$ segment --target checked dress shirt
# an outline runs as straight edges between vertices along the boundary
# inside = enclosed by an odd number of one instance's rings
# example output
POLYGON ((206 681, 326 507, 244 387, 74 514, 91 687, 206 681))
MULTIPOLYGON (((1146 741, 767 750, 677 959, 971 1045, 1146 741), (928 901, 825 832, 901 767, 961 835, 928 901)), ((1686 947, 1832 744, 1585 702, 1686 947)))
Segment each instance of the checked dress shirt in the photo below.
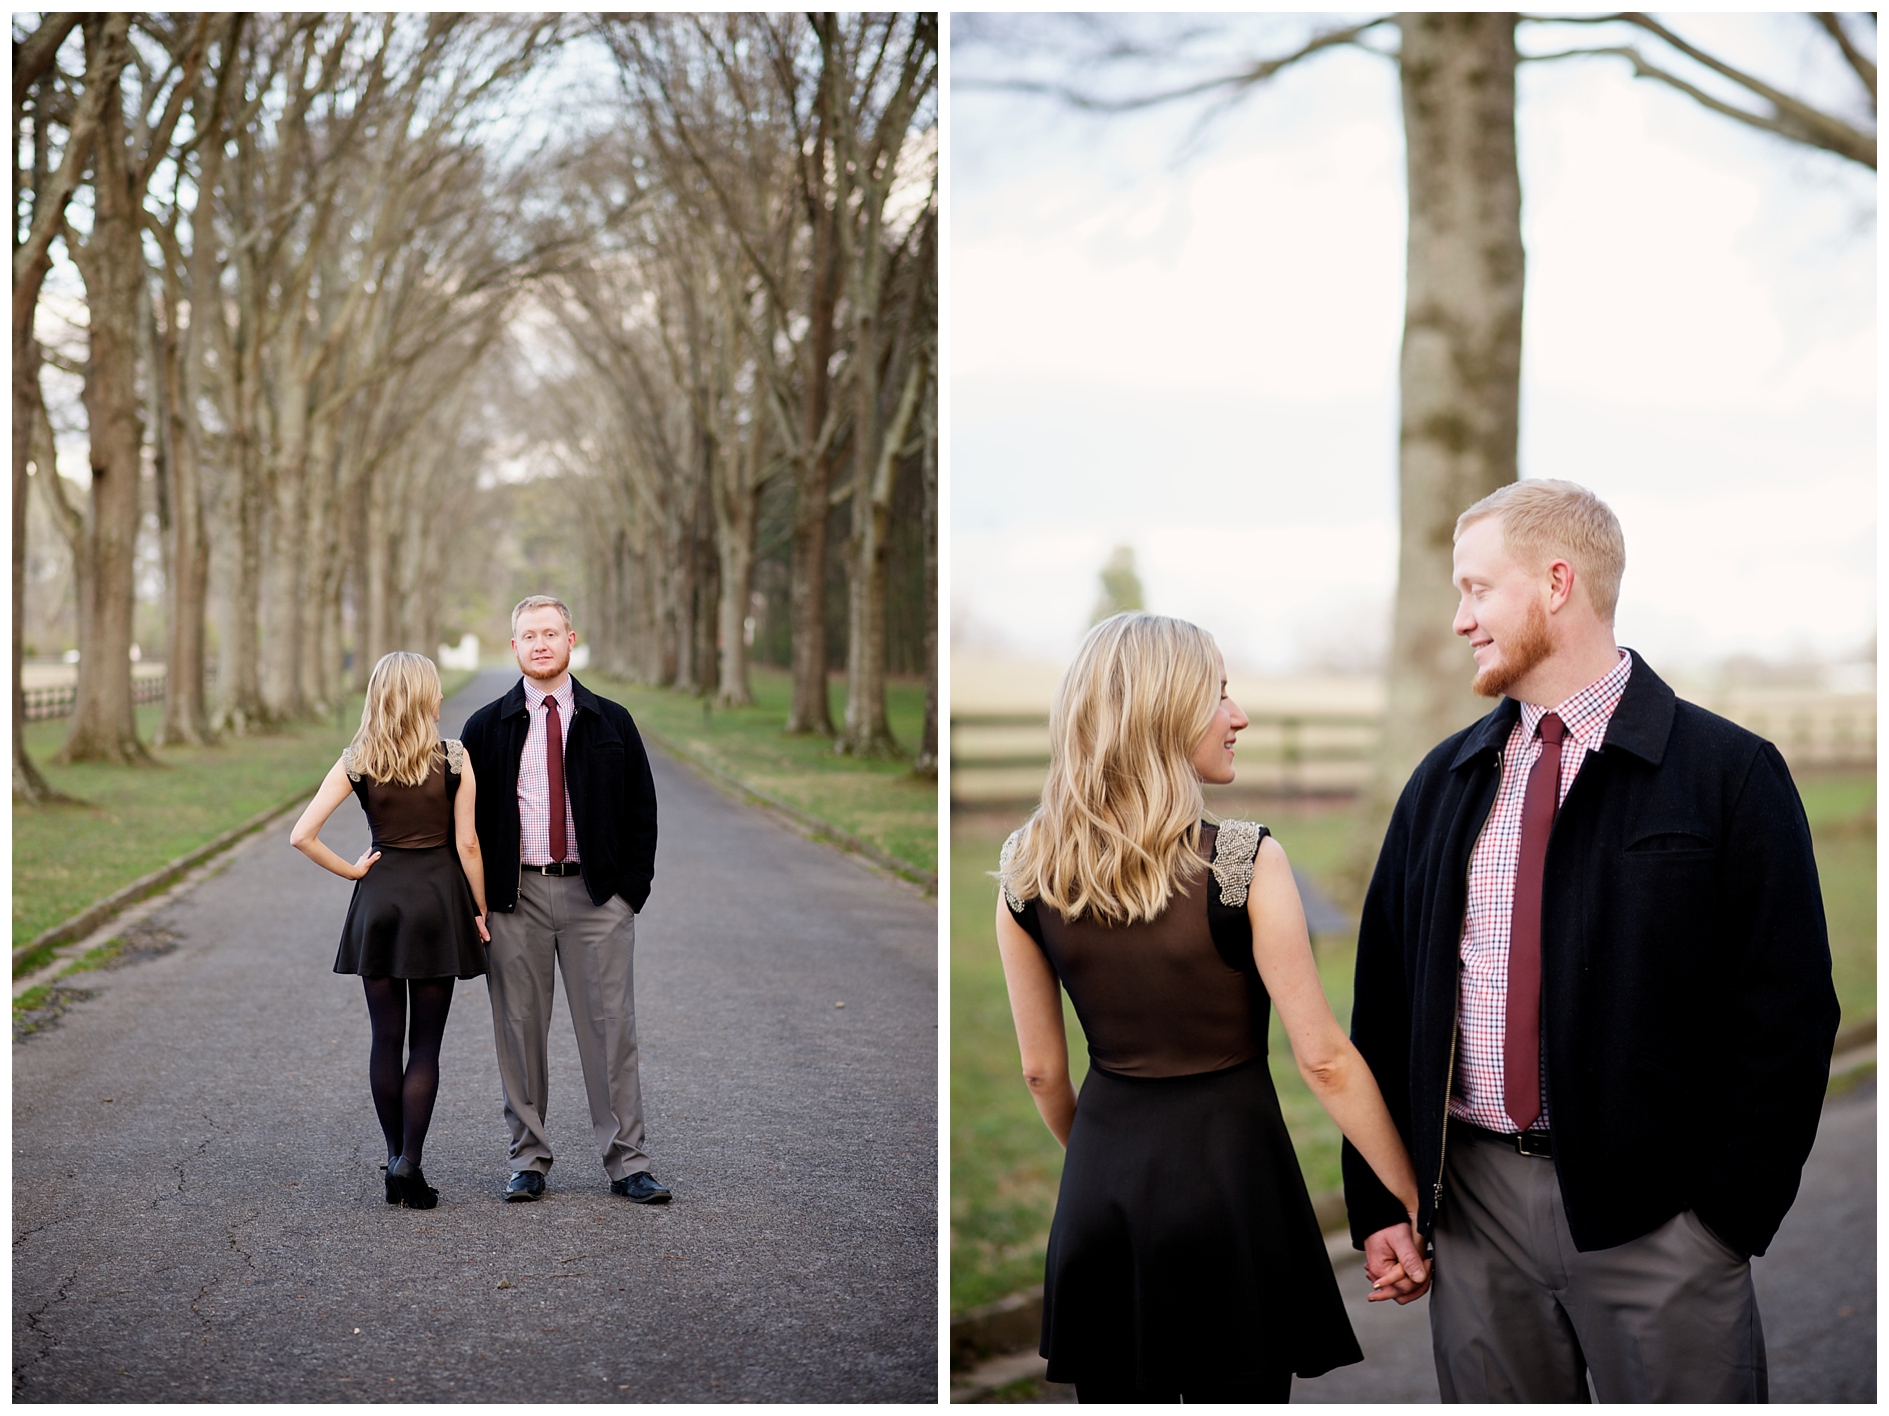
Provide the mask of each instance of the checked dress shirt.
MULTIPOLYGON (((528 735, 520 759, 517 789, 520 829, 520 860, 527 865, 552 864, 549 840, 549 786, 546 748, 547 696, 556 702, 559 713, 563 747, 567 747, 575 696, 569 676, 554 695, 547 695, 527 676, 523 680, 529 719, 528 735)), ((565 839, 568 845, 563 859, 573 862, 581 860, 567 787, 564 804, 566 821, 565 839)), ((560 755, 568 765, 568 751, 560 755)))
MULTIPOLYGON (((1632 657, 1622 650, 1616 667, 1553 709, 1526 703, 1503 751, 1500 784, 1491 814, 1470 856, 1466 910, 1460 952, 1457 1058, 1448 1110, 1453 1117, 1495 1132, 1511 1133, 1516 1129, 1505 1108, 1503 1052, 1505 1034, 1509 938, 1515 879, 1521 846, 1523 806, 1529 771, 1544 748, 1536 727, 1551 710, 1565 726, 1556 805, 1564 800, 1587 754, 1600 749, 1631 672, 1632 657)), ((1541 1115, 1529 1130, 1549 1129, 1545 1077, 1541 1083, 1541 1115)))

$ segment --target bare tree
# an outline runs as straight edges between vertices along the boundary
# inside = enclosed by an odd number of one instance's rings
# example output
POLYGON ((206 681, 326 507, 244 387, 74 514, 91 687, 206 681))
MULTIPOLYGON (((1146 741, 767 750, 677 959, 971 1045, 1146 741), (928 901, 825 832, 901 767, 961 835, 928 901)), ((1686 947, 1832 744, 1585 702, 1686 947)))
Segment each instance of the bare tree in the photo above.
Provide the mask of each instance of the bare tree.
POLYGON ((16 29, 13 80, 14 191, 12 393, 13 480, 12 679, 13 790, 16 797, 36 803, 58 797, 27 757, 23 744, 22 625, 29 469, 35 462, 42 478, 57 480, 56 462, 50 455, 39 375, 42 354, 33 329, 40 291, 51 264, 51 248, 62 229, 66 207, 82 180, 107 104, 114 99, 118 74, 129 61, 128 19, 100 16, 85 22, 85 69, 78 96, 58 92, 57 53, 82 19, 74 13, 45 16, 37 28, 23 37, 16 29), (52 126, 62 121, 67 133, 56 168, 52 161, 52 126), (30 167, 22 167, 23 150, 31 142, 30 167))
POLYGON ((134 763, 149 760, 136 732, 131 679, 134 556, 140 511, 144 427, 137 390, 144 303, 143 202, 157 166, 168 158, 173 135, 201 70, 212 17, 201 16, 180 55, 159 54, 166 70, 154 77, 135 48, 130 58, 141 79, 135 94, 127 94, 120 76, 108 86, 94 147, 90 231, 82 242, 67 223, 63 240, 85 283, 88 346, 83 395, 90 446, 91 484, 83 531, 89 592, 84 598, 80 636, 81 657, 73 715, 60 760, 134 763))
POLYGON ((935 147, 929 114, 937 63, 935 20, 929 16, 814 16, 808 21, 743 17, 624 20, 604 25, 634 120, 633 154, 651 159, 645 222, 664 212, 684 217, 697 239, 669 244, 668 264, 689 272, 663 288, 653 328, 704 329, 697 292, 717 292, 725 387, 741 391, 732 425, 710 419, 701 378, 675 378, 696 411, 700 446, 717 448, 713 498, 718 552, 712 597, 719 602, 719 696, 730 704, 747 700, 742 632, 748 600, 758 499, 775 466, 792 467, 796 484, 790 600, 793 692, 786 730, 832 732, 826 685, 826 536, 834 505, 849 510, 848 717, 842 750, 892 751, 884 710, 887 526, 896 476, 930 390, 928 331, 935 320, 935 288, 923 278, 935 259, 935 147), (834 489, 832 475, 843 455, 853 463, 849 485, 834 489))
POLYGON ((1287 68, 1339 47, 1362 48, 1396 62, 1402 85, 1410 210, 1404 339, 1400 365, 1399 570, 1390 661, 1387 727, 1355 867, 1361 878, 1398 790, 1425 750, 1481 713, 1449 630, 1454 604, 1450 567, 1453 525, 1462 508, 1515 478, 1524 265, 1514 135, 1516 65, 1584 57, 1625 58, 1639 77, 1664 85, 1741 124, 1875 168, 1874 22, 1823 14, 1810 18, 1860 85, 1868 119, 1843 116, 1856 97, 1796 97, 1697 47, 1656 18, 1636 13, 1566 17, 1424 12, 1378 16, 1331 26, 1281 55, 1221 64, 1201 77, 1158 87, 1134 79, 1173 57, 1166 47, 1092 19, 1052 34, 1021 34, 1004 22, 981 20, 962 27, 969 52, 1004 50, 995 72, 958 78, 961 86, 1043 94, 1088 112, 1121 113, 1201 97, 1229 104, 1287 68), (1735 87, 1750 103, 1729 102, 1645 55, 1639 45, 1599 43, 1530 56, 1517 53, 1516 30, 1520 23, 1626 26, 1735 87), (1053 52, 1058 73, 1082 73, 1081 81, 1040 73, 1040 58, 1053 52), (1128 74, 1132 92, 1109 91, 1100 78, 1128 74), (1039 65, 1039 72, 1016 71, 1018 56, 1039 65), (1395 34, 1396 50, 1379 47, 1378 38, 1395 34))
POLYGON ((935 266, 936 194, 935 152, 931 193, 901 239, 888 240, 888 205, 895 189, 914 175, 902 165, 914 146, 910 123, 937 81, 936 16, 919 13, 902 34, 896 17, 848 37, 833 16, 821 17, 822 50, 844 62, 835 97, 835 172, 840 175, 838 210, 859 213, 839 226, 839 252, 853 329, 852 386, 855 402, 853 437, 852 572, 849 600, 848 692, 840 750, 863 756, 894 751, 885 708, 885 568, 892 482, 926 384, 925 313, 935 311, 935 297, 926 302, 924 273, 935 266), (902 320, 895 320, 890 301, 908 264, 913 292, 902 320), (905 373, 896 403, 887 408, 881 392, 899 364, 905 373), (882 100, 876 93, 886 67, 895 73, 882 100))

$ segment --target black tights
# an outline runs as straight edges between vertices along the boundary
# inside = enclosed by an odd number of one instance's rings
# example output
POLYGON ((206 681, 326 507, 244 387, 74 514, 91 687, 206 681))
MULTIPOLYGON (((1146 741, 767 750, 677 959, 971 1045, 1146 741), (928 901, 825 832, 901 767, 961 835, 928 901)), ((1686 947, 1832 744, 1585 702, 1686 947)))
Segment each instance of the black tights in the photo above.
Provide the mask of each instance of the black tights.
POLYGON ((452 978, 362 978, 371 1024, 369 1075, 371 1091, 390 1159, 400 1155, 419 1167, 438 1088, 440 1047, 456 981, 452 978))

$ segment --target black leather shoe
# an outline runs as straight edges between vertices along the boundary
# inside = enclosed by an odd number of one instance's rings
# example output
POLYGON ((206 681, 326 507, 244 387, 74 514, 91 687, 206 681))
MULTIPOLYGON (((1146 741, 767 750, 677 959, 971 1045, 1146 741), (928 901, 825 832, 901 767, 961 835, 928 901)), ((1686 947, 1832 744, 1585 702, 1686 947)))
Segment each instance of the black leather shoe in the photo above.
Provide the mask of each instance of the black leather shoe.
POLYGON ((390 1193, 397 1184, 400 1190, 399 1202, 410 1208, 429 1209, 436 1207, 438 1200, 438 1191, 427 1184, 421 1169, 403 1156, 392 1162, 388 1167, 387 1182, 390 1193))
POLYGON ((654 1179, 649 1171, 639 1171, 619 1180, 612 1181, 610 1187, 612 1193, 642 1204, 664 1204, 671 1200, 671 1192, 654 1179))
POLYGON ((513 1173, 507 1186, 504 1197, 506 1201, 511 1203, 535 1201, 544 1191, 544 1176, 537 1172, 521 1171, 513 1173))

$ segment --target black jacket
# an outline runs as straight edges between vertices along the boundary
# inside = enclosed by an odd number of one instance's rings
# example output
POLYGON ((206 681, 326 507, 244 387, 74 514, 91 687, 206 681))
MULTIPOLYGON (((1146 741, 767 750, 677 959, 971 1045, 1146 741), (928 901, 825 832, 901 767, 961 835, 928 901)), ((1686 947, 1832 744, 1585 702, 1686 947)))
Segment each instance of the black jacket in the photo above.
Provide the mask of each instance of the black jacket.
MULTIPOLYGON (((585 885, 593 903, 600 905, 619 894, 640 913, 650 892, 657 839, 657 804, 647 756, 630 714, 619 704, 599 697, 572 678, 574 705, 565 748, 565 776, 585 885)), ((522 677, 504 697, 477 710, 466 723, 461 738, 472 762, 477 782, 475 820, 484 862, 488 908, 508 912, 516 906, 520 875, 520 826, 516 784, 529 721, 522 677)))
MULTIPOLYGON (((1546 853, 1542 933, 1542 1041, 1555 1168, 1576 1248, 1605 1249, 1640 1237, 1689 1207, 1734 1248, 1762 1254, 1792 1203, 1817 1129, 1838 1017, 1820 889, 1807 821, 1785 764, 1773 746, 1729 721, 1683 701, 1638 656, 1600 752, 1586 758, 1555 820, 1546 853)), ((1410 1149, 1418 1176, 1421 1228, 1428 1233, 1442 1189, 1445 1122, 1456 1030, 1458 968, 1470 853, 1495 801, 1502 751, 1521 710, 1509 700, 1432 751, 1411 777, 1394 812, 1360 920, 1352 1032, 1410 1149)), ((1348 1143, 1342 1161, 1354 1243, 1406 1216, 1348 1143)))

